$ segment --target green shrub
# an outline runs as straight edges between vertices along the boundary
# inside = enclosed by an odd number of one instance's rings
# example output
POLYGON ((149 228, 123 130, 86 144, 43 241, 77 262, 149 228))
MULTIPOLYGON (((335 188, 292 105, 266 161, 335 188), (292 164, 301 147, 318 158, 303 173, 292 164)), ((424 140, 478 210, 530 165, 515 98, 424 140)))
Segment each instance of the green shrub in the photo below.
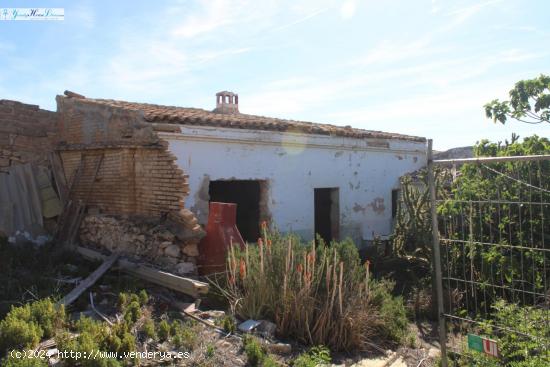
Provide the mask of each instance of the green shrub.
POLYGON ((120 353, 128 353, 136 350, 136 342, 135 337, 131 334, 127 332, 125 333, 124 333, 121 339, 121 343, 118 349, 119 354, 120 353))
POLYGON ((258 339, 252 336, 246 335, 243 341, 245 354, 247 355, 248 364, 253 367, 257 366, 261 366, 261 364, 266 357, 266 352, 258 339))
POLYGON ((37 345, 40 341, 43 335, 43 330, 35 323, 26 321, 13 317, 9 317, 9 314, 0 324, 0 350, 3 352, 7 352, 8 350, 24 348, 31 348, 37 345))
POLYGON ((139 304, 140 302, 140 298, 137 294, 133 293, 130 293, 128 299, 128 303, 130 303, 134 302, 139 304))
POLYGON ((149 338, 150 338, 154 340, 156 339, 155 324, 153 320, 149 319, 147 320, 146 320, 142 327, 142 331, 148 339, 149 338))
POLYGON ((315 367, 319 365, 330 364, 331 360, 330 350, 323 346, 316 346, 311 348, 308 352, 300 354, 297 358, 292 361, 292 366, 297 367, 315 367))
POLYGON ((166 341, 170 338, 171 329, 169 324, 166 320, 162 320, 158 325, 158 333, 157 333, 160 340, 161 341, 166 341))
POLYGON ((147 293, 143 288, 139 293, 138 295, 139 299, 139 304, 143 306, 147 304, 149 300, 149 297, 147 293))
POLYGON ((401 297, 393 297, 391 291, 394 286, 393 282, 387 280, 383 280, 371 286, 372 298, 372 303, 379 311, 380 323, 378 327, 378 334, 386 339, 394 341, 398 343, 403 343, 410 333, 409 328, 409 323, 406 310, 401 297))
POLYGON ((357 248, 352 241, 334 242, 329 246, 313 243, 305 244, 292 235, 282 236, 276 233, 269 233, 264 226, 263 235, 256 246, 246 245, 243 251, 234 246, 228 252, 226 285, 213 284, 225 295, 238 316, 243 319, 267 319, 276 322, 278 336, 293 338, 308 345, 325 345, 335 351, 368 350, 370 340, 375 340, 377 345, 384 344, 389 347, 403 340, 399 330, 407 320, 401 316, 406 314, 401 298, 391 298, 388 283, 375 281, 361 263, 357 248))
POLYGON ((59 327, 60 327, 65 318, 65 311, 64 306, 58 307, 48 298, 40 300, 31 304, 31 319, 35 321, 44 331, 44 338, 51 338, 54 334, 54 330, 59 327))
POLYGON ((48 367, 48 364, 46 360, 38 358, 13 358, 9 356, 5 359, 0 361, 0 365, 6 367, 48 367))
POLYGON ((278 367, 279 365, 280 364, 276 362, 271 355, 266 355, 263 360, 261 366, 264 367, 278 367))
POLYGON ((231 333, 235 333, 237 326, 235 320, 232 316, 228 315, 225 315, 221 320, 220 322, 221 326, 226 332, 231 333))
POLYGON ((209 359, 212 358, 215 354, 215 349, 214 345, 210 343, 210 344, 207 345, 205 353, 205 358, 209 359))
MULTIPOLYGON (((110 328, 105 322, 96 321, 91 318, 83 317, 74 323, 74 331, 79 335, 74 339, 69 333, 63 333, 56 338, 56 342, 60 350, 70 350, 81 353, 95 351, 102 351, 117 352, 121 354, 125 352, 131 352, 136 350, 136 342, 135 338, 131 333, 129 323, 123 321, 115 324, 110 328)), ((97 367, 117 367, 121 366, 121 362, 115 359, 104 358, 90 359, 71 359, 70 356, 63 362, 68 366, 97 367)))
MULTIPOLYGON (((59 350, 74 351, 75 353, 90 353, 93 351, 104 350, 108 340, 110 340, 110 332, 106 324, 99 322, 87 317, 81 317, 74 325, 74 331, 79 335, 74 338, 68 333, 63 333, 56 338, 56 343, 59 350)), ((77 359, 75 354, 72 359, 70 354, 64 361, 67 366, 71 367, 75 366, 90 367, 118 366, 118 364, 113 365, 104 359, 77 359)))
POLYGON ((129 323, 135 323, 141 316, 141 307, 138 301, 132 300, 126 308, 124 316, 124 319, 129 323))
POLYGON ((171 328, 171 333, 173 337, 171 342, 178 348, 184 348, 187 350, 193 349, 197 345, 198 337, 197 333, 193 326, 188 323, 183 323, 178 320, 173 320, 171 328))
POLYGON ((121 292, 118 296, 118 301, 117 305, 120 312, 123 312, 125 307, 128 302, 128 298, 126 294, 121 292))
POLYGON ((498 360, 475 351, 465 350, 464 356, 458 360, 461 366, 499 366, 522 367, 543 367, 550 366, 550 354, 546 348, 550 339, 550 329, 548 325, 548 310, 530 307, 523 307, 500 300, 493 305, 493 319, 485 323, 478 332, 482 335, 497 341, 500 356, 498 360), (493 325, 515 330, 526 335, 522 335, 511 331, 502 331, 493 325))
POLYGON ((65 311, 63 307, 56 307, 54 303, 48 298, 18 307, 12 307, 10 312, 6 315, 5 319, 0 322, 0 353, 4 352, 9 349, 28 347, 35 347, 43 337, 52 337, 57 329, 61 327, 65 320, 65 311))

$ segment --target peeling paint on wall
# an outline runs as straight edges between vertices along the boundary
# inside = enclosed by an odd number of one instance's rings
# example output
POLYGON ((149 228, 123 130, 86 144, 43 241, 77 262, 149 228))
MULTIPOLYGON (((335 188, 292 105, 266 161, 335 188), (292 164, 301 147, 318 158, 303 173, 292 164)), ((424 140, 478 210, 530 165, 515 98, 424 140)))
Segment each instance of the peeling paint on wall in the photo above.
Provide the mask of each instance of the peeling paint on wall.
POLYGON ((364 206, 359 205, 361 204, 355 203, 353 207, 353 211, 357 213, 360 212, 362 212, 364 215, 366 212, 367 208, 368 207, 364 206))
POLYGON ((182 128, 182 135, 175 138, 171 135, 164 137, 170 141, 170 149, 178 158, 183 170, 189 172, 191 192, 187 203, 198 214, 201 221, 206 220, 208 198, 203 177, 207 173, 211 180, 227 179, 232 176, 241 180, 264 180, 268 182, 267 202, 269 206, 264 213, 271 216, 273 225, 283 232, 293 231, 309 240, 313 238, 314 214, 313 188, 339 187, 340 195, 340 234, 342 238, 351 237, 359 245, 364 240, 371 240, 372 231, 378 234, 388 235, 391 231, 391 213, 380 198, 389 198, 391 189, 404 173, 418 169, 425 157, 421 151, 425 144, 396 141, 391 142, 392 150, 387 151, 368 148, 365 141, 313 135, 308 137, 309 145, 296 155, 297 151, 289 150, 281 141, 287 142, 295 138, 284 133, 251 131, 244 129, 206 128, 194 126, 182 128), (193 167, 187 167, 189 155, 193 155, 193 167), (212 153, 210 157, 196 153, 205 151, 212 153), (225 147, 231 143, 231 151, 227 153, 225 147), (411 159, 418 156, 416 165, 411 159), (400 155, 404 158, 400 161, 395 155, 400 155), (196 195, 197 191, 202 191, 203 195, 196 195), (220 158, 211 160, 212 155, 220 158), (256 149, 249 149, 254 143, 256 149))
POLYGON ((201 224, 205 224, 208 220, 209 204, 210 197, 209 193, 210 177, 209 175, 205 174, 202 180, 198 190, 194 194, 195 204, 190 208, 196 215, 197 219, 201 224))
POLYGON ((378 197, 374 199, 369 205, 373 210, 375 213, 379 214, 383 214, 385 209, 384 200, 383 198, 379 197, 378 197))

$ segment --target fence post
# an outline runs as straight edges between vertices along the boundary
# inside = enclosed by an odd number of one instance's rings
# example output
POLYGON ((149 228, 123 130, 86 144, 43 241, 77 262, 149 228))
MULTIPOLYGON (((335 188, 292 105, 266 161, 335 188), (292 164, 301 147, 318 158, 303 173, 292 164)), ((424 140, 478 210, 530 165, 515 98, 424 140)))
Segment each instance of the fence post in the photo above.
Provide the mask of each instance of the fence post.
POLYGON ((448 367, 446 348, 446 330, 444 312, 443 296, 441 263, 440 248, 438 226, 437 211, 436 194, 432 145, 432 140, 428 139, 427 156, 428 180, 430 199, 430 203, 432 223, 432 247, 434 263, 434 272, 436 287, 438 314, 439 339, 441 351, 441 363, 442 367, 448 367))

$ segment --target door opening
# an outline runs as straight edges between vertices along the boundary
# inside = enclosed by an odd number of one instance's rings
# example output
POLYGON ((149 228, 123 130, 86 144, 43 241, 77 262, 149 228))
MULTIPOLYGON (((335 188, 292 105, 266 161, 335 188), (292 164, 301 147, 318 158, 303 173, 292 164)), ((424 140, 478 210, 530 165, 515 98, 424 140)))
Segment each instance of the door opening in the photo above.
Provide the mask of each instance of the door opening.
POLYGON ((314 188, 314 213, 315 211, 314 226, 315 234, 318 234, 328 246, 332 240, 339 240, 339 188, 314 188))
POLYGON ((210 201, 215 202, 235 203, 237 206, 236 224, 245 242, 256 242, 260 236, 260 189, 261 181, 255 180, 219 180, 217 181, 210 181, 209 190, 210 201))

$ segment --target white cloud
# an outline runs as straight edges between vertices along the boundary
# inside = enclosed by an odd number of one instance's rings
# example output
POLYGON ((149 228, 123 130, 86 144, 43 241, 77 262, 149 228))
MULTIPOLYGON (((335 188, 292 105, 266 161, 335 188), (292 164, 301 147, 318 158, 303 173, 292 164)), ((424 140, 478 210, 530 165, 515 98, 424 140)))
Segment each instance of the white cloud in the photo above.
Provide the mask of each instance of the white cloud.
POLYGON ((357 1, 355 0, 346 0, 342 5, 340 9, 340 14, 343 19, 348 19, 352 18, 355 14, 357 9, 357 1))
POLYGON ((473 5, 453 10, 446 15, 451 17, 451 19, 442 30, 443 31, 450 30, 460 25, 483 10, 483 9, 487 7, 501 2, 503 0, 490 0, 483 2, 479 2, 473 5))
POLYGON ((431 12, 432 14, 436 14, 439 13, 440 9, 440 7, 437 0, 432 0, 431 3, 431 12))
POLYGON ((431 40, 429 35, 412 41, 396 41, 384 40, 370 50, 364 55, 352 61, 352 64, 358 65, 385 64, 404 60, 419 56, 423 56, 441 51, 431 47, 431 40))
POLYGON ((210 0, 204 0, 200 2, 201 6, 201 11, 198 13, 192 13, 183 20, 183 24, 179 25, 173 30, 173 34, 177 36, 181 36, 185 38, 190 38, 213 31, 221 27, 234 23, 237 19, 237 10, 242 4, 238 1, 210 0))
POLYGON ((320 14, 325 12, 330 9, 330 7, 327 7, 323 8, 314 10, 310 13, 296 20, 286 24, 279 26, 274 29, 276 31, 288 28, 293 26, 304 22, 320 14))

